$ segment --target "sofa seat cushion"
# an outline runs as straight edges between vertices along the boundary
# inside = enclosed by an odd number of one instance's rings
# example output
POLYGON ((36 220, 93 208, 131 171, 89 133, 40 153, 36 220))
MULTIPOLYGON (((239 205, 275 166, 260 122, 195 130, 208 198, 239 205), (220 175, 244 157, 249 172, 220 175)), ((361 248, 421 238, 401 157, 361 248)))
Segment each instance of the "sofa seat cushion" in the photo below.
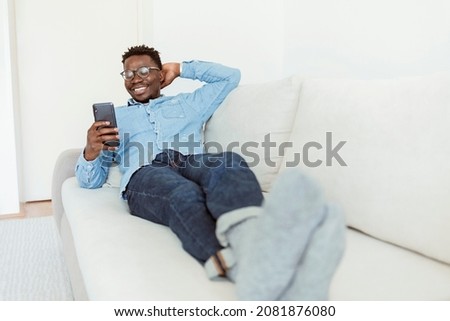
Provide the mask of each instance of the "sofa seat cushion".
MULTIPOLYGON (((126 203, 119 198, 117 188, 105 188, 91 190, 79 188, 75 178, 70 178, 63 183, 62 196, 67 220, 71 228, 76 252, 87 295, 90 300, 235 300, 234 285, 226 280, 210 281, 201 266, 183 250, 176 236, 167 228, 130 215, 126 203)), ((443 264, 355 231, 349 230, 347 240, 347 249, 332 284, 330 298, 334 300, 343 300, 412 299, 423 300, 450 299, 450 266, 443 264)))
POLYGON ((398 301, 409 300, 413 301, 434 300, 450 300, 450 266, 441 262, 430 259, 422 255, 374 238, 353 229, 348 229, 347 238, 347 247, 340 265, 334 277, 330 290, 330 300, 367 300, 398 301))
POLYGON ((202 266, 183 250, 179 241, 167 227, 155 224, 129 214, 127 204, 119 198, 118 188, 81 189, 74 177, 63 182, 62 195, 66 216, 71 227, 76 251, 87 294, 90 300, 234 300, 233 285, 227 281, 209 282, 202 266))

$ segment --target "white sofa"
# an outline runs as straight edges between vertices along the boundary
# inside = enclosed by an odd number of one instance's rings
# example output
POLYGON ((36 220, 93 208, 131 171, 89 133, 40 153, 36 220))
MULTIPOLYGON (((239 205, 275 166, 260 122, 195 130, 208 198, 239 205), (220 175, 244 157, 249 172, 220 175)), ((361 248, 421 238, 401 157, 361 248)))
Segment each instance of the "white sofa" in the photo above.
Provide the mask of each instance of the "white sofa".
MULTIPOLYGON (((245 155, 255 172, 264 191, 268 192, 279 171, 294 164, 319 181, 328 199, 340 205, 344 210, 348 227, 346 252, 334 277, 330 290, 330 300, 450 300, 450 294, 450 125, 450 73, 439 73, 425 76, 384 80, 316 79, 293 76, 282 80, 259 84, 242 85, 232 92, 206 126, 205 139, 211 151, 227 148, 245 155), (268 133, 273 146, 267 146, 268 133)), ((53 181, 53 203, 56 220, 60 229, 74 293, 76 299, 103 300, 235 300, 234 287, 229 281, 209 281, 202 267, 183 251, 177 238, 165 227, 131 216, 126 205, 118 196, 117 181, 120 174, 114 169, 103 188, 91 190, 78 188, 73 169, 81 149, 63 151, 56 163, 53 181)))

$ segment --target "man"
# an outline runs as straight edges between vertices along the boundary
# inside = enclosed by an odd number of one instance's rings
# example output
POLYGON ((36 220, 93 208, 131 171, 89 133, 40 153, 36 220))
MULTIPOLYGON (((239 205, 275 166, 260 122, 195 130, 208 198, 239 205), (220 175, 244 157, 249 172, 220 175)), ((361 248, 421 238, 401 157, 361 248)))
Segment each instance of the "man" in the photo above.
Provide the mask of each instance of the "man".
POLYGON ((310 181, 297 172, 283 175, 275 185, 270 198, 262 208, 263 196, 255 176, 241 156, 233 153, 204 154, 202 147, 202 127, 229 93, 238 85, 240 78, 239 70, 214 63, 197 61, 162 64, 158 51, 143 45, 129 48, 122 56, 124 85, 131 97, 126 106, 116 108, 118 128, 108 128, 105 122, 94 122, 88 131, 86 146, 77 164, 76 173, 80 186, 86 188, 99 188, 106 181, 112 158, 118 163, 122 174, 120 194, 128 203, 131 214, 169 227, 180 239, 185 250, 204 265, 209 277, 225 276, 236 283, 238 298, 246 300, 325 299, 331 277, 343 251, 343 218, 325 204, 317 187, 310 181), (206 83, 194 92, 168 97, 161 95, 160 90, 173 82, 178 76, 206 83), (120 147, 109 147, 103 142, 119 139, 120 147))

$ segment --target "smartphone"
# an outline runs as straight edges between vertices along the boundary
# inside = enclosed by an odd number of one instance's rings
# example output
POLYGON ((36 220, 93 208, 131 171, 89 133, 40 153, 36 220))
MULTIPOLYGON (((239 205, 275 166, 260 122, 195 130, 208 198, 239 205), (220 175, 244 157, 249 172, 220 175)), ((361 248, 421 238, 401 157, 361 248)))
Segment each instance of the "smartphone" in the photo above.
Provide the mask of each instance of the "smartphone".
MULTIPOLYGON (((105 103, 97 103, 93 104, 93 110, 95 121, 109 121, 110 125, 103 127, 108 127, 113 128, 117 127, 117 123, 116 120, 114 107, 113 103, 109 102, 105 103)), ((115 147, 119 145, 120 144, 118 140, 112 140, 108 141, 105 141, 104 144, 108 146, 115 147)))

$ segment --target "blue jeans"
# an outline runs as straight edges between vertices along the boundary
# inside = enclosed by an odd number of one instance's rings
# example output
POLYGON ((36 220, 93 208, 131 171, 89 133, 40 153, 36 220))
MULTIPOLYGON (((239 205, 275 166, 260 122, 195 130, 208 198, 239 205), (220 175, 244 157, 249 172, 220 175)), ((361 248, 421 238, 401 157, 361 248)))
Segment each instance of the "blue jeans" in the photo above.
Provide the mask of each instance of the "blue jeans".
POLYGON ((222 249, 215 235, 216 221, 220 215, 236 209, 251 206, 261 206, 263 197, 259 184, 255 176, 242 157, 235 153, 229 152, 214 154, 207 154, 185 155, 173 150, 166 150, 156 156, 151 164, 143 167, 133 174, 127 186, 125 193, 131 214, 169 227, 180 239, 185 250, 202 263, 222 249))

